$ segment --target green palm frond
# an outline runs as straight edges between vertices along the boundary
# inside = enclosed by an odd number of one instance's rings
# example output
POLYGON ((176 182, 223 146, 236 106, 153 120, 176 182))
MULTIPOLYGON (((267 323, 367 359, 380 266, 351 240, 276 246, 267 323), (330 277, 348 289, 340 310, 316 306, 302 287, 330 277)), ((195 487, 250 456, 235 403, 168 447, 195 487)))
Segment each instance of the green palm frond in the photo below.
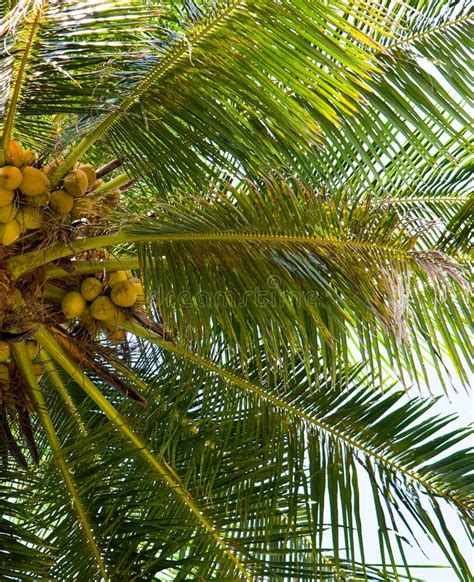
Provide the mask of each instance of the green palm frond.
POLYGON ((269 180, 264 191, 248 186, 212 191, 207 198, 184 197, 179 201, 157 207, 152 218, 139 219, 136 226, 126 227, 116 240, 143 242, 141 253, 144 272, 150 273, 149 284, 156 296, 158 313, 171 335, 202 345, 206 349, 222 334, 228 346, 244 353, 261 340, 276 361, 290 344, 294 351, 327 349, 337 354, 347 353, 353 334, 370 356, 375 370, 384 365, 384 360, 407 369, 416 378, 418 361, 424 358, 427 345, 436 345, 440 353, 432 352, 433 363, 439 364, 440 354, 454 362, 462 378, 468 379, 469 341, 464 334, 464 310, 467 298, 463 289, 461 268, 441 253, 418 248, 417 239, 425 230, 409 216, 405 221, 400 207, 373 204, 371 199, 350 201, 351 193, 335 197, 307 190, 297 184, 269 180), (437 294, 442 290, 452 310, 448 321, 437 307, 437 294))
POLYGON ((24 473, 20 475, 17 467, 4 467, 0 474, 0 545, 1 549, 0 570, 0 579, 5 580, 19 579, 29 581, 46 577, 54 558, 53 548, 46 543, 39 530, 41 525, 39 522, 32 524, 31 516, 28 518, 30 494, 36 489, 31 476, 24 473), (37 533, 33 533, 36 527, 37 533))
POLYGON ((467 296, 462 267, 436 249, 428 250, 416 243, 427 227, 408 216, 405 220, 402 207, 384 204, 377 205, 369 198, 351 200, 351 191, 337 196, 305 189, 301 184, 269 178, 260 189, 244 182, 239 188, 224 184, 204 197, 182 196, 172 202, 159 204, 151 218, 140 217, 114 234, 88 238, 68 248, 60 244, 44 253, 13 258, 12 272, 18 277, 37 266, 35 261, 46 264, 82 250, 123 243, 140 243, 141 264, 149 290, 157 299, 157 315, 171 335, 199 345, 205 351, 210 349, 217 338, 225 337, 230 353, 241 353, 244 357, 262 341, 273 360, 323 350, 330 368, 332 358, 350 358, 352 338, 356 339, 373 373, 379 374, 387 365, 416 380, 429 380, 424 360, 437 367, 441 379, 445 376, 441 368, 450 360, 461 379, 468 383, 470 342, 466 332, 467 296), (438 309, 438 302, 442 296, 449 313, 438 309))
POLYGON ((439 415, 436 401, 410 395, 410 385, 469 383, 472 367, 468 282, 472 233, 471 150, 469 103, 471 7, 467 1, 411 0, 396 3, 359 0, 212 0, 151 3, 140 0, 24 0, 0 4, 0 120, 3 125, 0 170, 13 163, 23 180, 28 164, 48 175, 53 187, 65 187, 62 178, 81 159, 102 170, 88 180, 84 199, 93 210, 67 218, 48 201, 42 205, 17 188, 0 192, 15 212, 40 204, 40 225, 23 232, 9 246, 3 222, 0 254, 0 580, 339 580, 418 580, 410 551, 433 544, 443 553, 453 576, 464 582, 473 579, 452 522, 466 531, 473 511, 472 452, 466 444, 472 432, 452 416, 439 415), (112 300, 112 273, 138 277, 141 301, 119 307, 111 321, 91 315, 89 298, 80 316, 70 318, 61 304, 66 292, 77 290, 87 274, 99 281, 103 298, 112 300), (379 546, 375 546, 367 515, 375 525, 379 546), (32 153, 8 142, 18 138, 32 153))
MULTIPOLYGON (((301 157, 300 139, 316 142, 319 132, 317 118, 321 115, 334 122, 353 111, 360 98, 360 88, 366 85, 376 67, 371 51, 378 45, 338 13, 339 5, 323 6, 302 0, 276 5, 255 1, 248 5, 238 1, 182 5, 181 14, 169 5, 162 14, 154 14, 140 2, 95 4, 86 11, 74 3, 50 2, 40 22, 37 39, 28 64, 29 76, 25 80, 19 114, 29 119, 56 111, 81 114, 79 129, 86 134, 91 124, 97 125, 83 144, 88 146, 113 124, 107 138, 125 155, 149 166, 144 152, 152 150, 156 159, 160 159, 160 172, 153 174, 163 187, 176 184, 176 180, 202 175, 203 161, 229 166, 229 156, 250 169, 257 169, 256 161, 282 164, 301 157), (114 54, 111 59, 109 34, 113 31, 114 54), (339 45, 341 35, 344 39, 344 50, 339 45)), ((76 136, 78 127, 76 118, 72 127, 76 136)), ((348 5, 343 7, 348 15, 352 12, 348 5)))
POLYGON ((448 4, 434 1, 422 7, 401 3, 396 7, 398 23, 391 28, 397 40, 382 36, 377 39, 385 46, 385 51, 380 57, 384 65, 383 74, 379 76, 373 92, 364 94, 366 105, 339 129, 325 124, 325 149, 311 153, 315 158, 315 175, 338 188, 349 179, 355 179, 364 190, 377 190, 393 198, 399 192, 387 191, 398 185, 392 180, 398 180, 404 189, 419 190, 421 195, 431 196, 422 190, 420 182, 441 164, 461 168, 468 150, 470 121, 468 109, 459 106, 460 102, 469 103, 471 90, 465 82, 470 76, 470 62, 466 49, 468 45, 472 20, 468 1, 448 4))
MULTIPOLYGON (((250 569, 270 579, 293 575, 303 580, 332 579, 335 573, 348 580, 356 573, 373 581, 408 575, 404 566, 396 566, 418 528, 429 538, 436 531, 461 580, 468 580, 468 569, 461 556, 450 548, 450 533, 430 507, 437 507, 439 495, 453 498, 463 514, 472 500, 468 451, 460 451, 453 457, 451 447, 466 438, 468 431, 448 426, 453 419, 430 414, 434 402, 415 398, 407 401, 404 392, 388 390, 384 395, 354 368, 346 381, 333 385, 330 379, 319 378, 319 391, 309 387, 303 365, 294 370, 288 383, 283 372, 262 377, 254 367, 246 384, 258 386, 258 391, 242 390, 235 382, 193 363, 144 346, 133 358, 135 368, 150 386, 149 406, 145 414, 129 404, 120 404, 122 411, 160 455, 168 457, 174 468, 206 510, 229 544, 237 548, 250 569), (386 558, 382 566, 361 565, 356 557, 367 552, 367 531, 361 515, 360 498, 367 493, 364 472, 373 480, 372 501, 378 508, 378 524, 387 528, 381 542, 386 558), (411 535, 403 523, 410 517, 418 522, 411 535), (279 406, 276 400, 289 402, 290 407, 279 406), (433 449, 438 453, 431 461, 433 449)), ((97 530, 110 572, 123 578, 144 575, 223 577, 230 574, 202 532, 196 531, 174 496, 169 495, 147 466, 138 461, 139 452, 127 445, 112 431, 99 411, 92 411, 81 396, 81 386, 69 386, 84 418, 88 418, 87 432, 68 439, 64 449, 70 461, 83 498, 92 500, 91 513, 100 517, 97 530)), ((53 485, 48 503, 49 511, 64 512, 64 505, 58 504, 53 485)), ((82 568, 73 557, 56 572, 61 580, 70 567, 82 568)))

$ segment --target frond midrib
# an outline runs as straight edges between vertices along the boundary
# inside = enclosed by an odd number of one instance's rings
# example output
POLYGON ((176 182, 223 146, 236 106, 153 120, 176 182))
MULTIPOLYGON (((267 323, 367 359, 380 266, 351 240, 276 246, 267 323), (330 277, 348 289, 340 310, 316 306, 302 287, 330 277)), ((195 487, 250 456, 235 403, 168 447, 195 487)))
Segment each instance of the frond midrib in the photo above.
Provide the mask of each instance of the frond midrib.
POLYGON ((71 166, 80 158, 87 149, 101 137, 114 122, 139 100, 142 95, 147 91, 151 84, 155 83, 161 77, 190 50, 190 40, 194 44, 199 43, 235 10, 243 4, 243 0, 235 0, 230 4, 209 18, 206 24, 201 27, 197 26, 188 35, 181 38, 170 50, 164 59, 159 62, 131 91, 127 97, 115 105, 114 110, 110 113, 83 138, 51 176, 51 182, 56 185, 71 166))
POLYGON ((417 40, 425 38, 437 33, 438 32, 447 28, 452 27, 472 19, 472 14, 467 14, 463 16, 451 21, 449 21, 441 25, 428 29, 399 40, 388 45, 383 48, 383 52, 393 51, 395 49, 399 47, 417 40))
POLYGON ((406 261, 415 259, 410 251, 378 243, 330 237, 317 237, 309 235, 294 235, 263 233, 251 233, 231 231, 220 232, 194 233, 144 234, 124 231, 108 235, 86 238, 73 245, 65 246, 61 244, 54 245, 45 251, 28 253, 17 257, 12 257, 9 261, 10 272, 13 278, 18 278, 40 266, 87 250, 127 243, 193 242, 234 242, 238 243, 257 242, 264 242, 278 244, 303 244, 319 246, 335 246, 382 252, 397 259, 406 261))
POLYGON ((465 501, 455 494, 447 492, 442 488, 434 484, 427 478, 420 474, 405 467, 395 461, 346 435, 298 408, 245 379, 238 376, 222 368, 202 357, 161 338, 152 332, 147 331, 133 323, 127 322, 124 328, 145 338, 177 356, 189 361, 208 371, 216 374, 233 384, 270 402, 294 416, 324 431, 331 436, 364 453, 421 485, 433 494, 438 495, 452 502, 468 511, 465 501))

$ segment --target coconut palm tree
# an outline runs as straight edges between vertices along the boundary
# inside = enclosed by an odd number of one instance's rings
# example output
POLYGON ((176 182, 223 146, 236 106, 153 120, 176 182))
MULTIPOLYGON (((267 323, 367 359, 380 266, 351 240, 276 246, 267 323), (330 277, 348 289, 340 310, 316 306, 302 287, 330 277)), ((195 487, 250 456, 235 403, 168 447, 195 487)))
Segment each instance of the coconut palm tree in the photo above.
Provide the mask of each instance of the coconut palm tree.
POLYGON ((432 542, 440 548, 457 579, 470 580, 470 573, 447 516, 467 528, 472 501, 466 429, 439 412, 428 390, 434 381, 448 391, 470 380, 467 278, 472 199, 469 195, 469 117, 463 104, 469 96, 469 3, 434 0, 381 1, 315 0, 181 2, 22 0, 2 3, 0 194, 0 453, 0 580, 391 580, 417 577, 407 548, 432 542))

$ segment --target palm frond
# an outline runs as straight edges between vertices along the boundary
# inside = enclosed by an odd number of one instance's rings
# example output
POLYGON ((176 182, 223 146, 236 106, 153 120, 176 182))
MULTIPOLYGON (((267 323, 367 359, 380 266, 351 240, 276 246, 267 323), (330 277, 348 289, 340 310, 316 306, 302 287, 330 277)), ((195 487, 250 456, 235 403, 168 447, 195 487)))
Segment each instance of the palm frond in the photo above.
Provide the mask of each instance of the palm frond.
POLYGON ((181 14, 169 5, 163 17, 150 12, 141 2, 95 4, 79 7, 74 3, 52 2, 40 24, 40 32, 29 63, 30 77, 25 84, 21 113, 27 120, 56 111, 78 113, 83 118, 78 126, 75 118, 73 129, 87 134, 92 124, 95 128, 84 144, 85 148, 113 123, 107 139, 131 159, 157 168, 153 160, 160 159, 160 169, 152 174, 164 189, 192 176, 201 184, 202 175, 212 170, 212 165, 234 167, 237 163, 255 171, 260 163, 281 165, 301 158, 301 137, 315 143, 320 130, 315 120, 321 115, 334 123, 355 110, 360 98, 360 87, 366 85, 376 67, 370 51, 378 45, 348 22, 346 16, 351 13, 350 5, 343 4, 345 14, 339 14, 340 2, 324 7, 304 0, 274 5, 254 0, 249 6, 238 1, 207 4, 183 4, 181 14), (113 29, 115 51, 111 60, 109 34, 113 29), (132 26, 136 22, 142 32, 138 35, 132 26), (153 158, 148 160, 147 151, 153 151, 153 158))
POLYGON ((411 192, 416 196, 432 197, 433 183, 430 179, 443 168, 446 177, 457 169, 461 170, 469 154, 470 132, 469 108, 458 105, 470 101, 470 91, 465 82, 469 77, 470 60, 465 49, 469 44, 470 12, 469 2, 450 3, 430 2, 411 7, 409 3, 397 3, 390 12, 395 21, 391 29, 397 40, 384 36, 376 37, 386 49, 380 56, 384 72, 378 76, 373 92, 364 94, 366 104, 339 129, 326 124, 324 128, 324 148, 313 152, 315 176, 336 189, 349 180, 354 181, 363 193, 369 190, 384 196, 397 197, 400 189, 411 192))
POLYGON ((40 524, 31 519, 29 498, 36 484, 30 475, 21 471, 16 467, 3 465, 0 475, 0 545, 1 549, 0 570, 0 578, 4 580, 12 580, 19 579, 29 581, 45 578, 55 557, 55 549, 47 544, 39 530, 40 524))
POLYGON ((468 380, 469 342, 464 332, 465 295, 460 267, 436 250, 417 249, 417 239, 425 230, 409 218, 405 222, 401 208, 373 204, 371 199, 350 201, 351 194, 335 197, 307 190, 297 183, 293 184, 269 180, 262 191, 248 185, 212 191, 206 198, 187 197, 157 207, 152 219, 139 218, 135 226, 126 227, 116 240, 141 242, 142 268, 157 299, 157 314, 171 334, 208 349, 222 334, 230 349, 244 353, 262 341, 275 360, 284 357, 285 347, 291 344, 293 353, 323 349, 334 355, 346 353, 353 337, 357 337, 375 371, 386 363, 407 369, 415 379, 420 371, 416 363, 425 358, 429 346, 437 346, 431 353, 433 365, 442 364, 445 357, 453 361, 461 377, 468 380), (436 308, 440 292, 451 309, 449 316, 436 308))
MULTIPOLYGON (((167 457, 195 498, 199 498, 214 522, 254 571, 273 580, 294 576, 304 580, 362 577, 373 580, 410 577, 410 567, 398 564, 413 535, 422 544, 422 536, 435 537, 453 564, 460 580, 469 580, 468 567, 452 548, 449 530, 434 511, 440 499, 452 499, 463 515, 472 498, 468 452, 460 449, 452 456, 452 447, 465 440, 470 431, 449 426, 453 419, 432 414, 433 401, 416 398, 407 400, 404 391, 386 390, 384 394, 356 369, 335 385, 330 378, 320 376, 318 389, 309 385, 305 367, 292 368, 290 380, 283 367, 264 376, 252 365, 244 390, 234 381, 236 372, 244 375, 237 362, 228 362, 220 375, 186 357, 172 357, 145 344, 132 355, 134 369, 149 383, 149 407, 145 413, 130 403, 115 402, 152 448, 167 457), (373 482, 370 507, 380 527, 386 530, 382 542, 385 558, 382 566, 360 565, 370 535, 361 516, 360 500, 373 482), (405 529, 409 518, 413 519, 412 531, 405 529)), ((139 451, 117 439, 99 410, 91 409, 83 399, 80 413, 88 419, 87 432, 67 440, 65 451, 73 464, 76 481, 86 489, 100 523, 99 532, 111 572, 126 578, 145 573, 156 576, 203 576, 206 580, 227 576, 230 571, 203 535, 196 532, 191 519, 173 495, 167 494, 148 466, 138 462, 139 451)), ((101 385, 111 399, 115 393, 101 385)), ((76 559, 71 560, 68 567, 75 567, 76 559)))

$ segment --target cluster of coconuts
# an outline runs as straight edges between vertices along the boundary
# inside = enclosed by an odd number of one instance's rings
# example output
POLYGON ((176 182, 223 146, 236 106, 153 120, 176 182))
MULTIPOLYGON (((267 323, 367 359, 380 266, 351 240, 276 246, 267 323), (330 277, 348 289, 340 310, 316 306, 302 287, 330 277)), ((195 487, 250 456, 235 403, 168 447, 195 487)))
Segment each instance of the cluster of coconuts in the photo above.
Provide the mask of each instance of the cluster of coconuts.
POLYGON ((137 305, 143 305, 145 301, 145 294, 143 286, 139 278, 133 276, 130 271, 118 271, 110 273, 102 280, 97 276, 90 276, 83 279, 80 283, 79 290, 73 290, 66 293, 61 302, 61 309, 67 320, 79 319, 86 329, 93 331, 99 329, 107 333, 110 340, 118 343, 126 340, 126 332, 118 327, 127 318, 127 309, 137 305))
MULTIPOLYGON (((14 375, 15 368, 15 364, 12 357, 10 345, 8 343, 0 341, 0 407, 4 402, 7 404, 14 404, 7 402, 8 399, 14 397, 8 391, 14 375)), ((28 355, 33 364, 33 370, 36 376, 39 380, 44 372, 44 366, 40 363, 36 362, 39 354, 39 344, 33 340, 29 340, 25 342, 28 355)))
MULTIPOLYGON (((0 244, 6 246, 13 244, 27 231, 40 229, 45 220, 59 220, 63 222, 95 217, 98 200, 93 191, 103 184, 103 180, 97 179, 95 170, 92 165, 79 162, 64 178, 58 189, 52 189, 49 177, 63 160, 58 158, 40 168, 34 167, 35 155, 30 151, 24 150, 18 141, 12 139, 6 151, 0 152, 0 244)), ((107 200, 113 204, 120 196, 120 191, 115 191, 107 194, 107 200)))

